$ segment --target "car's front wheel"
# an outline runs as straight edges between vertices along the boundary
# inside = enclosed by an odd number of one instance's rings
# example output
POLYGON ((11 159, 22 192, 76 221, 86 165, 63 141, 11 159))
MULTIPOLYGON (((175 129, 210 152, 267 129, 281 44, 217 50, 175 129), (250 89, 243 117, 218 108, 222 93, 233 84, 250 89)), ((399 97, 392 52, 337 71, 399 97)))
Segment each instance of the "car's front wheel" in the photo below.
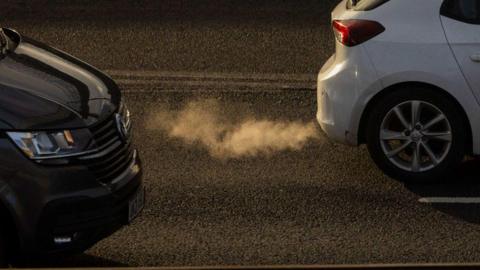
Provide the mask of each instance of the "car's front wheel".
POLYGON ((437 91, 420 88, 410 88, 405 90, 395 91, 382 97, 370 111, 366 134, 369 152, 376 163, 387 175, 399 180, 413 182, 428 182, 441 180, 448 176, 463 158, 465 153, 468 137, 467 133, 468 129, 462 113, 454 101, 437 91))

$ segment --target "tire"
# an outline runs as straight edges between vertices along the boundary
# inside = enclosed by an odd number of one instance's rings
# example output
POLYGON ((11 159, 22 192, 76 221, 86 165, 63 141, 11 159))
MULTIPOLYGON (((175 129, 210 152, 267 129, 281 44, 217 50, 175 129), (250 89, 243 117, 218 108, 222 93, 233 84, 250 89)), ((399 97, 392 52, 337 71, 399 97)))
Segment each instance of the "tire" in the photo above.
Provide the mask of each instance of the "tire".
POLYGON ((448 178, 463 159, 468 145, 468 135, 469 129, 464 114, 455 101, 437 90, 419 87, 412 87, 407 89, 399 89, 380 98, 371 109, 367 119, 366 139, 369 152, 373 160, 384 173, 392 178, 406 182, 439 182, 448 178), (415 125, 410 124, 415 121, 415 125))

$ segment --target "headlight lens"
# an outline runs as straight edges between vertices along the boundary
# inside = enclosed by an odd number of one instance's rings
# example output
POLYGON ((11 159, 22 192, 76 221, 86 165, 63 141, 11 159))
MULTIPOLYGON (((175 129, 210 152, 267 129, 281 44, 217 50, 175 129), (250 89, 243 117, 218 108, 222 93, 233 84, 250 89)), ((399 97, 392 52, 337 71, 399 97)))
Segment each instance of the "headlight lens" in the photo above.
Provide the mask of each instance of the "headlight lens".
POLYGON ((57 158, 75 155, 83 154, 96 147, 95 146, 92 137, 88 129, 80 129, 76 130, 69 130, 50 132, 45 131, 35 132, 7 132, 8 135, 19 148, 29 157, 33 159, 42 159, 57 158))

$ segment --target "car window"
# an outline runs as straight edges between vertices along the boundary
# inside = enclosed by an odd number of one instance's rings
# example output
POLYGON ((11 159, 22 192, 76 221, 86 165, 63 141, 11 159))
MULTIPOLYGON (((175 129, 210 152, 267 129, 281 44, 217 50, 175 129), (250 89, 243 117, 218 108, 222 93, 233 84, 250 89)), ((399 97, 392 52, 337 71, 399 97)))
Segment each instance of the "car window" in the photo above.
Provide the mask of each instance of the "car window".
POLYGON ((347 2, 347 8, 349 9, 353 9, 357 11, 365 11, 374 9, 383 4, 389 1, 390 0, 350 0, 348 1, 347 2))
POLYGON ((476 24, 480 24, 480 1, 476 0, 446 0, 443 4, 441 14, 450 18, 468 23, 476 24))

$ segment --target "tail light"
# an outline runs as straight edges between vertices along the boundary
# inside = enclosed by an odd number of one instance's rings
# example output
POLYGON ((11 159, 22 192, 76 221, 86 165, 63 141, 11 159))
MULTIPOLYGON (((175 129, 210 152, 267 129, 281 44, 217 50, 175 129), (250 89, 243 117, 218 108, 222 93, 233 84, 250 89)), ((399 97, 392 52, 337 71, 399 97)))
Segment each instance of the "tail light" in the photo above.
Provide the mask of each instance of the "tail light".
POLYGON ((374 21, 364 20, 334 20, 332 24, 333 29, 337 40, 346 46, 352 47, 360 44, 376 36, 385 31, 385 28, 379 23, 374 21))

